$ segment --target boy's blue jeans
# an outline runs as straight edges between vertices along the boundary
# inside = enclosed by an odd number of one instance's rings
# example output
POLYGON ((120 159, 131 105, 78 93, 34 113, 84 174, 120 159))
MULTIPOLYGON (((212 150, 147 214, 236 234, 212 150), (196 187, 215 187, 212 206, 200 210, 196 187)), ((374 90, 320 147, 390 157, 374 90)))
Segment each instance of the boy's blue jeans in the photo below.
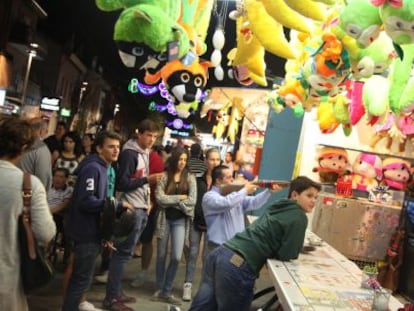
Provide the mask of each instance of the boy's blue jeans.
POLYGON ((74 253, 73 270, 70 278, 65 300, 62 309, 64 311, 74 311, 79 310, 80 299, 82 294, 90 288, 94 271, 95 261, 97 256, 100 252, 102 246, 98 243, 77 243, 74 247, 74 253))
POLYGON ((148 217, 146 209, 136 209, 136 217, 135 226, 131 233, 128 235, 127 239, 114 244, 116 251, 113 251, 112 256, 110 261, 108 277, 108 283, 106 289, 106 295, 105 300, 111 303, 113 299, 117 299, 121 294, 121 283, 124 269, 126 264, 131 257, 137 242, 146 225, 148 217))
POLYGON ((198 291, 193 301, 189 311, 224 311, 231 310, 246 311, 250 310, 250 306, 253 298, 256 275, 244 260, 231 260, 235 256, 240 259, 239 255, 224 246, 220 246, 212 251, 208 256, 204 264, 201 283, 198 291))

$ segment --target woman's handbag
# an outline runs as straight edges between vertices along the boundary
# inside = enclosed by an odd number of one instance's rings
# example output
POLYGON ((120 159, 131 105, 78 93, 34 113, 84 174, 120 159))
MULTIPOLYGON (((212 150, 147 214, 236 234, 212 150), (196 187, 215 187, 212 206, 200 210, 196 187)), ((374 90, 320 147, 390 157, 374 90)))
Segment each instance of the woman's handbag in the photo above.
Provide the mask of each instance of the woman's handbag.
POLYGON ((32 290, 45 285, 53 279, 54 274, 52 265, 45 255, 45 250, 36 243, 31 226, 31 204, 32 192, 31 187, 30 174, 25 172, 24 174, 22 190, 23 200, 23 211, 18 220, 18 235, 20 250, 20 272, 25 293, 28 293, 32 290))

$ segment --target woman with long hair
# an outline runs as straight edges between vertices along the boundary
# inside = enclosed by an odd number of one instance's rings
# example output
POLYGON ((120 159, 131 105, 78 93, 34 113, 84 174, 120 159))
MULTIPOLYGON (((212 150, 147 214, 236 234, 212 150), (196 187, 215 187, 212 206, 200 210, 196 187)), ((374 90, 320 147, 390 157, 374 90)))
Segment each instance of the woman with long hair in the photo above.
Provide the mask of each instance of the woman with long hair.
POLYGON ((152 299, 174 304, 181 302, 171 294, 174 280, 183 251, 185 239, 188 238, 188 235, 196 201, 196 183, 195 176, 190 173, 187 166, 188 154, 184 148, 176 147, 172 152, 168 162, 166 172, 157 186, 156 193, 156 199, 158 204, 159 212, 157 219, 156 233, 157 239, 156 278, 157 290, 152 299), (168 242, 171 235, 170 252, 170 261, 166 270, 166 259, 168 242))
POLYGON ((82 137, 82 151, 85 156, 86 156, 93 152, 93 146, 95 138, 95 135, 91 133, 85 133, 82 137))
POLYGON ((75 177, 73 173, 81 161, 84 157, 82 151, 82 147, 81 140, 79 136, 76 132, 69 132, 64 135, 62 139, 63 147, 61 151, 55 151, 52 155, 52 163, 54 168, 66 168, 69 172, 68 185, 73 186, 75 181, 75 177))
POLYGON ((189 249, 187 254, 185 278, 183 288, 183 294, 182 299, 189 302, 192 298, 192 287, 193 279, 196 269, 196 265, 199 254, 201 242, 203 238, 202 260, 203 264, 208 254, 207 244, 206 225, 202 208, 202 199, 204 195, 211 187, 212 178, 211 175, 214 168, 220 165, 221 161, 220 156, 220 151, 215 148, 210 148, 206 153, 205 159, 207 170, 203 176, 196 179, 197 189, 197 198, 194 210, 194 215, 193 224, 190 229, 189 236, 189 249))
MULTIPOLYGON (((25 151, 33 144, 35 137, 32 132, 31 125, 26 121, 14 117, 0 120, 0 232, 0 242, 2 246, 0 249, 0 274, 3 275, 3 280, 0 285, 0 310, 17 311, 24 311, 28 310, 28 306, 21 282, 20 267, 20 255, 18 238, 18 219, 23 210, 22 188, 23 178, 23 172, 15 165, 19 160, 25 151)), ((31 225, 34 236, 37 242, 44 245, 51 241, 57 230, 48 206, 45 188, 38 178, 32 175, 31 178, 32 197, 31 202, 31 225)))

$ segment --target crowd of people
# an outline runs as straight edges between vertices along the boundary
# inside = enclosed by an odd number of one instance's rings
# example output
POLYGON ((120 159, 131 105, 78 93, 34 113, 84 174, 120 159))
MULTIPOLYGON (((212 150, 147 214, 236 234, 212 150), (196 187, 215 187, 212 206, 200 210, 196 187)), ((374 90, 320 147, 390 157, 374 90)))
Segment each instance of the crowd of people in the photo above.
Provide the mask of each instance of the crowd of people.
POLYGON ((87 301, 87 293, 94 279, 107 285, 102 307, 107 310, 133 311, 128 304, 137 302, 135 297, 126 295, 122 287, 122 279, 126 265, 136 253, 137 245, 141 246, 141 269, 131 283, 131 287, 140 288, 150 276, 148 272, 156 246, 154 279, 156 289, 151 300, 164 302, 176 311, 182 300, 192 301, 191 310, 248 310, 253 294, 254 281, 267 258, 291 259, 297 257, 302 246, 307 223, 306 212, 312 211, 320 186, 307 178, 300 177, 292 181, 288 199, 273 203, 268 202, 272 193, 283 189, 278 184, 259 192, 254 181, 255 176, 245 169, 240 161, 233 162, 233 155, 228 152, 222 161, 220 150, 213 148, 205 150, 197 142, 188 147, 174 146, 168 154, 161 146, 154 146, 161 132, 157 124, 148 119, 141 121, 133 138, 124 143, 116 132, 102 131, 94 135, 67 131, 65 122, 58 122, 54 135, 46 137, 48 125, 46 120, 39 118, 28 120, 9 118, 0 121, 0 197, 7 209, 0 212, 3 225, 0 240, 5 246, 0 251, 0 271, 14 272, 12 286, 0 285, 0 310, 28 310, 18 275, 18 244, 9 234, 17 230, 17 218, 23 208, 21 197, 22 171, 32 173, 33 195, 33 230, 38 242, 49 245, 51 254, 56 251, 56 243, 64 248, 63 311, 92 311, 101 309, 87 301), (109 238, 103 234, 103 211, 112 205, 117 219, 128 213, 129 230, 117 235, 114 230, 109 238), (182 297, 174 297, 172 290, 182 255, 186 263, 182 297), (246 228, 244 221, 246 213, 263 207, 267 202, 270 206, 256 223, 246 228), (200 252, 203 264, 202 284, 192 285, 200 252), (232 183, 236 179, 243 182, 242 188, 225 195, 221 193, 221 187, 232 183), (101 266, 94 269, 99 255, 101 266))

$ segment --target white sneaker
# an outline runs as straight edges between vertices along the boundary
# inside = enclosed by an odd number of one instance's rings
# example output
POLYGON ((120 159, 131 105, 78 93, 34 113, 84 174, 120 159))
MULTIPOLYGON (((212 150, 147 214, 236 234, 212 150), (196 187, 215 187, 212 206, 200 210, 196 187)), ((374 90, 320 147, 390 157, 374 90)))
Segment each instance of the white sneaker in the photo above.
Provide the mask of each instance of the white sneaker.
POLYGON ((183 287, 183 293, 182 300, 187 301, 191 301, 192 295, 192 283, 186 282, 183 287))
POLYGON ((182 310, 178 307, 173 305, 168 305, 167 307, 167 311, 180 311, 182 310))
POLYGON ((104 311, 101 309, 97 308, 91 303, 87 301, 84 301, 79 304, 79 310, 82 311, 104 311))
POLYGON ((94 278, 96 282, 100 283, 105 284, 108 282, 108 271, 104 272, 103 274, 95 276, 95 278, 94 278))
POLYGON ((161 294, 161 290, 157 290, 150 298, 151 301, 160 301, 162 299, 161 294))
POLYGON ((147 276, 147 272, 145 271, 140 271, 137 276, 130 284, 130 286, 135 288, 140 287, 145 283, 147 276))

